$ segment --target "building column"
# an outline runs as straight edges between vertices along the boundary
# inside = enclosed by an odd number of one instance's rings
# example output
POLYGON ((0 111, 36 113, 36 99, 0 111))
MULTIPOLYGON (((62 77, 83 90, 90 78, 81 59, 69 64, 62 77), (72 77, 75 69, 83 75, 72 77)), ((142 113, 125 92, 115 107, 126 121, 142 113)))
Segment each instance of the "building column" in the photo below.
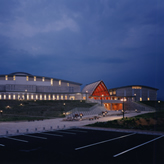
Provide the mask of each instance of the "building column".
POLYGON ((110 103, 110 107, 112 111, 112 103, 110 103))

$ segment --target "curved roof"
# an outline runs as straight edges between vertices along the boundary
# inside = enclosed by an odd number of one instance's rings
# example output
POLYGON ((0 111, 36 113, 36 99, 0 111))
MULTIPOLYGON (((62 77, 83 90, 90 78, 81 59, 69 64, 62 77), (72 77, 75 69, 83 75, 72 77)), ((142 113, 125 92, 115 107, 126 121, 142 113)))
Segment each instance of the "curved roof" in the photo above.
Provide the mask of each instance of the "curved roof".
POLYGON ((4 74, 2 75, 1 73, 0 77, 2 77, 6 75, 11 76, 27 76, 32 77, 37 76, 35 77, 40 78, 44 77, 45 79, 49 79, 60 80, 64 82, 71 83, 72 84, 83 85, 80 83, 74 82, 61 79, 54 78, 50 77, 40 76, 34 75, 24 72, 15 72, 8 74, 4 74))
POLYGON ((106 96, 110 96, 108 90, 103 81, 99 81, 92 83, 85 86, 82 91, 84 94, 84 92, 89 94, 91 96, 102 96, 102 95, 106 96))
POLYGON ((32 76, 31 74, 24 72, 16 72, 9 74, 9 76, 18 75, 19 75, 32 76))
POLYGON ((125 86, 114 88, 107 89, 110 90, 119 89, 124 88, 131 87, 135 86, 133 87, 138 86, 144 88, 154 89, 155 90, 159 90, 159 89, 147 86, 141 85, 127 85, 129 86, 125 86))

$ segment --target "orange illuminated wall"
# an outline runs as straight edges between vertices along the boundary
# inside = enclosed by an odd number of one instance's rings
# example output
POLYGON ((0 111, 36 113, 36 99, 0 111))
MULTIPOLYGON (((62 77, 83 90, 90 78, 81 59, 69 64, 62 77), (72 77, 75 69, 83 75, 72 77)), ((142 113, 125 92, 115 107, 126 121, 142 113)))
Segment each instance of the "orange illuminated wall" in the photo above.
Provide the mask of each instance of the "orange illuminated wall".
POLYGON ((106 99, 110 100, 110 95, 107 88, 103 82, 101 81, 95 89, 92 94, 93 98, 94 96, 98 97, 102 97, 103 94, 104 99, 106 99))

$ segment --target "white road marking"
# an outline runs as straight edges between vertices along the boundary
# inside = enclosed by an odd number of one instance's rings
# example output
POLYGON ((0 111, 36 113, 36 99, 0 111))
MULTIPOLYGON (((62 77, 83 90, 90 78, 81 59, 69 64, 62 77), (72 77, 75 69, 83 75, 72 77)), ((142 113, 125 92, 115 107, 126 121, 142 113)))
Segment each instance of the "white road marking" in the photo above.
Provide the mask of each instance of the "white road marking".
POLYGON ((54 136, 63 137, 63 135, 53 134, 48 133, 44 132, 45 133, 39 133, 41 134, 54 136))
POLYGON ((85 133, 89 133, 86 131, 76 130, 68 129, 67 131, 80 132, 85 133))
POLYGON ((0 146, 4 146, 6 145, 0 144, 0 146))
POLYGON ((158 137, 147 142, 141 144, 137 146, 131 148, 122 152, 115 155, 112 157, 116 157, 123 154, 135 149, 149 143, 159 139, 163 137, 164 137, 164 135, 163 135, 159 137, 158 137))
POLYGON ((24 134, 24 136, 33 137, 34 138, 43 139, 47 139, 47 138, 36 136, 24 134))
POLYGON ((135 134, 137 133, 132 133, 130 134, 118 137, 111 139, 99 142, 88 145, 77 148, 74 149, 77 150, 89 147, 93 146, 107 142, 108 142, 119 139, 130 136, 135 134))
POLYGON ((76 135, 76 133, 67 132, 59 131, 54 131, 52 132, 62 133, 69 134, 76 135))
POLYGON ((16 139, 16 138, 7 137, 3 137, 5 138, 18 141, 23 142, 29 142, 25 140, 16 139))

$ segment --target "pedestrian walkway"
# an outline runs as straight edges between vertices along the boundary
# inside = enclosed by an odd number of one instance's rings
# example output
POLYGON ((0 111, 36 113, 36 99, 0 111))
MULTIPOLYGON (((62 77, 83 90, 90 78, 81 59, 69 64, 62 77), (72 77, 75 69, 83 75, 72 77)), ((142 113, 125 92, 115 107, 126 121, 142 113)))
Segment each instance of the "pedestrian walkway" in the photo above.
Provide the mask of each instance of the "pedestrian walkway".
MULTIPOLYGON (((78 127, 97 122, 102 122, 111 120, 118 119, 122 118, 122 115, 117 115, 117 112, 116 115, 111 115, 94 120, 85 119, 81 121, 63 121, 63 118, 48 119, 41 121, 29 121, 11 122, 0 122, 0 136, 10 135, 14 135, 24 133, 33 133, 35 132, 48 130, 61 129, 69 128, 74 126, 78 127)), ((134 112, 130 112, 126 114, 125 113, 125 117, 132 117, 141 114, 148 113, 148 111, 143 111, 145 112, 138 113, 134 112)), ((93 116, 95 116, 94 114, 93 116)), ((86 117, 88 117, 87 115, 86 117)), ((91 115, 90 117, 92 117, 91 115)))

